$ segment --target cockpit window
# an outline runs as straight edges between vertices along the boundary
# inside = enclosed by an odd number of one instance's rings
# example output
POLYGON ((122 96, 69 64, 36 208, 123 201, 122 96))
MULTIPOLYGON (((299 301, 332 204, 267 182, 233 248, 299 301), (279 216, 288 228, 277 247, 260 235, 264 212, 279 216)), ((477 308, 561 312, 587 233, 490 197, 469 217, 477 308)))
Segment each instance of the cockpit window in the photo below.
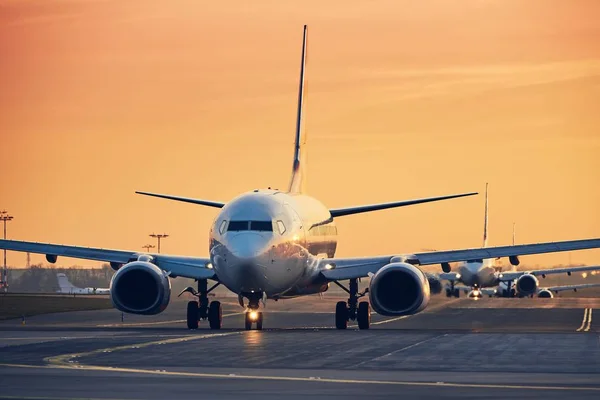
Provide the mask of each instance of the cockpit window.
POLYGON ((249 230, 249 221, 232 221, 234 220, 230 221, 228 227, 227 231, 245 231, 249 230))
POLYGON ((223 234, 225 231, 227 221, 225 220, 223 220, 220 225, 219 230, 220 234, 223 234))
POLYGON ((279 231, 279 233, 283 235, 285 233, 286 229, 284 223, 280 220, 278 220, 277 223, 279 231))
POLYGON ((466 262, 470 264, 473 263, 483 263, 483 260, 481 259, 475 259, 471 260, 469 260, 466 262))
POLYGON ((272 232, 273 230, 273 226, 272 221, 250 221, 250 230, 253 231, 267 231, 272 232))
POLYGON ((226 231, 254 231, 273 232, 273 225, 272 221, 230 221, 226 231))

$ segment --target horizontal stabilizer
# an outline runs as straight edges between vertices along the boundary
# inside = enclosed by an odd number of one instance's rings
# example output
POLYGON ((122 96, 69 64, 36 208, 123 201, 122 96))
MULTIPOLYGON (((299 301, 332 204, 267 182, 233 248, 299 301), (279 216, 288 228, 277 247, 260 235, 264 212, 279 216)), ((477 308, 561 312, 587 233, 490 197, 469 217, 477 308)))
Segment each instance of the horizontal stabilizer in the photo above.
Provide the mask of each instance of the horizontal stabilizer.
POLYGON ((334 218, 347 215, 362 213, 393 208, 406 206, 449 199, 470 196, 478 194, 477 192, 470 192, 472 193, 467 193, 452 195, 438 197, 434 197, 402 201, 376 204, 335 209, 330 209, 331 216, 334 218))
POLYGON ((222 208, 225 204, 225 203, 206 200, 183 197, 152 193, 146 192, 137 191, 134 193, 144 195, 172 200, 184 202, 212 207, 218 208, 222 208))

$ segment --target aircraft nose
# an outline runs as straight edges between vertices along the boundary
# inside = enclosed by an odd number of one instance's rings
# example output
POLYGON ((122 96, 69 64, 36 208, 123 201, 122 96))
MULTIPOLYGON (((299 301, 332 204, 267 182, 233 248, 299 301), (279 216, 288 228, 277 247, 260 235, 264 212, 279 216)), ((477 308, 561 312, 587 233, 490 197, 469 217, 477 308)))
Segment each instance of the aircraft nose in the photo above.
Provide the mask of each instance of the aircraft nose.
POLYGON ((251 259, 263 255, 268 251, 269 245, 269 238, 262 234, 250 232, 240 233, 231 236, 227 242, 227 247, 230 253, 235 257, 239 259, 251 259))

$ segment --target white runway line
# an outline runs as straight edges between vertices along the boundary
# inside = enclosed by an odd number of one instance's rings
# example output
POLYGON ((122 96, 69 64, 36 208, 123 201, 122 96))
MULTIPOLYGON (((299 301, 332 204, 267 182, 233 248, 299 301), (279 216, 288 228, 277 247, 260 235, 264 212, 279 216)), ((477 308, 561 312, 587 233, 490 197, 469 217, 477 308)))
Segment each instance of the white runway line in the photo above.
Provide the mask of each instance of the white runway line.
POLYGON ((584 332, 586 332, 590 331, 592 320, 592 311, 593 311, 590 307, 588 314, 588 320, 586 328, 585 327, 584 332))
POLYGON ((585 308, 582 322, 581 326, 575 331, 578 332, 585 331, 589 331, 591 324, 591 315, 592 311, 591 308, 585 308))

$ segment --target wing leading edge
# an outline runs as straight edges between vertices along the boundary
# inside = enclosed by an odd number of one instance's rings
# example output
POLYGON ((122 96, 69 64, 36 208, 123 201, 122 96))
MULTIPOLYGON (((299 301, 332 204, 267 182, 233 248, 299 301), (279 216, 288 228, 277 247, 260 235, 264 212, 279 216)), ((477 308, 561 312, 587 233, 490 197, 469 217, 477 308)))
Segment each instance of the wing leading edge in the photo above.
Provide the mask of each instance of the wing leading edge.
MULTIPOLYGON (((121 264, 136 260, 139 255, 144 253, 130 251, 53 244, 8 240, 0 240, 0 249, 48 255, 83 259, 121 264)), ((196 279, 210 279, 215 277, 214 270, 206 267, 211 260, 207 258, 202 258, 161 254, 150 254, 154 259, 154 263, 160 268, 171 273, 171 276, 178 276, 196 279)))
MULTIPOLYGON (((476 259, 489 259, 494 258, 547 253, 600 248, 600 238, 590 239, 509 246, 479 248, 421 253, 358 258, 322 259, 320 263, 321 274, 328 280, 340 280, 367 277, 371 273, 375 273, 382 267, 391 262, 401 261, 417 265, 428 265, 471 260, 476 259)), ((597 267, 574 267, 583 268, 597 269, 597 267)), ((559 273, 569 271, 559 270, 559 273)))
POLYGON ((469 193, 458 194, 452 195, 417 199, 394 202, 382 203, 350 207, 344 208, 330 209, 331 216, 334 218, 349 215, 374 211, 406 206, 438 201, 469 196, 472 196, 478 194, 477 192, 471 192, 469 193))

